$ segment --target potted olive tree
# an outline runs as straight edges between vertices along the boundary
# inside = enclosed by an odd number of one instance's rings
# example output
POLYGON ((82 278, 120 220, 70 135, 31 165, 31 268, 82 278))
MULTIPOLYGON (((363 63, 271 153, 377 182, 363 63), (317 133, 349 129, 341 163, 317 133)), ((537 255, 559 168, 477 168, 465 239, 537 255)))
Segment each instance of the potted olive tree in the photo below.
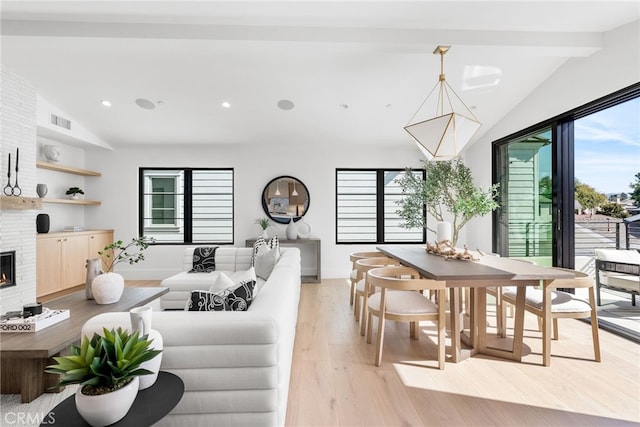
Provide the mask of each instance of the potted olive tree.
POLYGON ((94 278, 91 284, 91 291, 93 297, 98 304, 110 304, 119 301, 124 289, 124 280, 123 276, 113 271, 115 266, 122 262, 126 262, 130 264, 135 264, 144 260, 144 252, 155 239, 143 236, 138 238, 133 238, 132 241, 125 245, 122 240, 116 241, 104 247, 104 250, 97 252, 102 258, 105 271, 94 278))
POLYGON ((437 222, 444 223, 451 218, 451 246, 455 247, 460 231, 472 218, 490 213, 497 208, 498 204, 495 200, 498 193, 498 184, 494 184, 487 190, 474 186, 471 170, 458 159, 447 161, 422 161, 426 174, 425 180, 415 174, 409 169, 398 180, 402 190, 404 197, 396 203, 401 207, 397 212, 404 221, 402 226, 406 228, 423 227, 437 234, 437 228, 427 223, 427 215, 432 216, 437 222))
POLYGON ((127 414, 137 395, 139 387, 139 376, 153 373, 141 368, 141 364, 158 356, 162 351, 150 348, 151 341, 147 335, 139 336, 137 331, 131 333, 121 328, 109 330, 103 327, 103 337, 95 333, 92 338, 83 337, 80 346, 73 345, 69 356, 53 357, 55 364, 47 366, 44 372, 61 375, 59 382, 54 388, 75 384, 80 385, 75 394, 76 407, 81 416, 92 426, 105 426, 117 422, 127 414))

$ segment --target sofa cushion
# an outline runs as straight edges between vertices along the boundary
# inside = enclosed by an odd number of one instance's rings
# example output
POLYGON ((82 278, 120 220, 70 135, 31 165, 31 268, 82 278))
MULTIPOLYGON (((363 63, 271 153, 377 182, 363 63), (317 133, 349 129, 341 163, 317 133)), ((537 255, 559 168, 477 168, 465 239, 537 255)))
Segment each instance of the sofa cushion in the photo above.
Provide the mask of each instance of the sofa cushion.
POLYGON ((201 290, 196 290, 191 292, 190 297, 186 304, 185 309, 187 311, 229 311, 229 306, 225 297, 217 293, 201 290))

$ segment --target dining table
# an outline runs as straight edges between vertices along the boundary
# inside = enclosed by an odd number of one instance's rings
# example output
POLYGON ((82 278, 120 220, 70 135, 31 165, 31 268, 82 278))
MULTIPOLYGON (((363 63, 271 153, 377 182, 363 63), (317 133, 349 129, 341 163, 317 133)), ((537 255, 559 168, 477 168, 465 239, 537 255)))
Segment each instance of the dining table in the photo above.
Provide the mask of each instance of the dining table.
MULTIPOLYGON (((382 253, 397 260, 403 265, 414 268, 425 278, 446 282, 446 286, 449 290, 449 302, 451 337, 451 360, 456 363, 476 354, 481 354, 518 361, 522 360, 523 346, 523 334, 514 334, 511 349, 491 347, 487 344, 487 287, 517 286, 514 318, 514 331, 522 331, 524 325, 526 286, 546 286, 554 280, 575 277, 571 272, 539 266, 522 260, 486 254, 479 251, 470 251, 475 260, 462 260, 443 256, 439 254, 429 253, 424 245, 402 245, 384 245, 377 248, 382 253), (465 302, 469 309, 469 336, 465 334, 460 291, 465 288, 469 288, 470 301, 465 302), (463 343, 468 347, 463 349, 463 343)), ((551 322, 543 318, 543 328, 550 334, 551 322)), ((543 300, 543 304, 550 303, 543 300)))

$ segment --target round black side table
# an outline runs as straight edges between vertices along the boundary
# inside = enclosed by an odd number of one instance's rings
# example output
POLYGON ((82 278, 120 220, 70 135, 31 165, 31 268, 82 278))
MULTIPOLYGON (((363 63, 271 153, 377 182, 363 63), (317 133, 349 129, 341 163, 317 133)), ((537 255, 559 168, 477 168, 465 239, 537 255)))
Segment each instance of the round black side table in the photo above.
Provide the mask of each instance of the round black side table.
MULTIPOLYGON (((124 418, 109 427, 136 427, 151 426, 169 413, 181 399, 184 393, 184 383, 179 377, 171 373, 160 371, 157 379, 153 386, 139 392, 130 410, 124 418)), ((51 410, 44 418, 40 427, 60 426, 69 427, 85 427, 90 426, 79 414, 75 406, 75 394, 68 397, 51 410)))

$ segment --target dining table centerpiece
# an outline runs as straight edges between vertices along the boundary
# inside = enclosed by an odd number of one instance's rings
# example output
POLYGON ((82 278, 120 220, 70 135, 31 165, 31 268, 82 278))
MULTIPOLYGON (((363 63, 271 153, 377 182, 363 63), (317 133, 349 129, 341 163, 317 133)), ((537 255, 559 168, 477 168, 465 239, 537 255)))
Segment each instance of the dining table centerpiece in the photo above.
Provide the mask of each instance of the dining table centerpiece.
POLYGON ((422 179, 420 174, 413 173, 412 169, 407 168, 404 174, 398 178, 398 183, 401 188, 403 197, 395 203, 401 207, 396 211, 403 221, 400 227, 409 228, 424 228, 439 235, 438 228, 445 229, 448 227, 434 227, 428 223, 427 219, 430 215, 439 225, 451 221, 450 229, 451 234, 450 238, 436 239, 436 245, 445 244, 455 249, 461 229, 473 218, 489 214, 499 206, 496 200, 499 184, 495 184, 486 189, 474 185, 473 178, 470 170, 459 158, 447 161, 433 161, 421 160, 426 173, 426 178, 422 179))

